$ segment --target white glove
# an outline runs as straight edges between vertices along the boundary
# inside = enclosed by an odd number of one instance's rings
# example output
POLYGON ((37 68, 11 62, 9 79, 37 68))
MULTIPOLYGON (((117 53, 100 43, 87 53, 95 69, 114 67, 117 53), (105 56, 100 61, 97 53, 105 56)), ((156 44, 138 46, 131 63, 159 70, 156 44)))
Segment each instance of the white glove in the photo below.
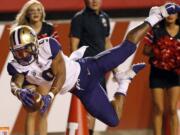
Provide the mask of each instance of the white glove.
POLYGON ((166 4, 160 7, 158 7, 156 6, 151 8, 149 14, 149 18, 148 16, 145 20, 145 22, 148 22, 152 27, 156 24, 162 20, 166 17, 167 17, 171 14, 174 14, 180 12, 180 6, 175 4, 176 3, 166 3, 166 4))
POLYGON ((161 13, 160 7, 154 6, 156 7, 153 7, 151 8, 149 14, 149 18, 148 16, 145 20, 145 22, 148 22, 152 27, 156 24, 162 20, 163 20, 163 17, 161 13))

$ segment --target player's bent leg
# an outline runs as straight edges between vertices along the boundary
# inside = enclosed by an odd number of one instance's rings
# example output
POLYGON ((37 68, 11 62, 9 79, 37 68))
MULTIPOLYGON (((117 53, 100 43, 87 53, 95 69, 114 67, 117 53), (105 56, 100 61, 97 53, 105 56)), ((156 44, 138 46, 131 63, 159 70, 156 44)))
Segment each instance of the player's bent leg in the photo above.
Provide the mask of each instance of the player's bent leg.
POLYGON ((104 73, 103 74, 115 68, 119 65, 123 63, 126 59, 134 53, 136 49, 136 45, 134 43, 130 42, 127 40, 123 41, 122 43, 115 47, 111 49, 105 51, 95 56, 94 58, 96 61, 97 65, 99 68, 100 72, 104 73))
POLYGON ((95 88, 91 87, 88 91, 84 91, 84 93, 77 91, 73 92, 73 94, 74 94, 79 97, 79 98, 85 107, 88 112, 93 116, 95 117, 109 126, 113 127, 118 125, 119 121, 118 117, 113 107, 109 101, 108 98, 101 85, 96 85, 96 87, 95 88), (81 93, 83 94, 78 94, 81 93))
POLYGON ((137 63, 139 64, 134 64, 130 67, 131 68, 123 72, 117 71, 114 72, 114 76, 116 81, 117 81, 119 85, 119 89, 118 87, 117 91, 114 96, 114 100, 111 102, 117 114, 119 119, 121 118, 123 108, 124 100, 128 90, 129 85, 131 81, 137 73, 145 67, 145 63, 137 63))
POLYGON ((123 108, 125 97, 124 95, 116 93, 114 96, 114 100, 112 101, 111 102, 112 105, 114 109, 115 110, 119 120, 120 120, 120 119, 122 115, 123 108))

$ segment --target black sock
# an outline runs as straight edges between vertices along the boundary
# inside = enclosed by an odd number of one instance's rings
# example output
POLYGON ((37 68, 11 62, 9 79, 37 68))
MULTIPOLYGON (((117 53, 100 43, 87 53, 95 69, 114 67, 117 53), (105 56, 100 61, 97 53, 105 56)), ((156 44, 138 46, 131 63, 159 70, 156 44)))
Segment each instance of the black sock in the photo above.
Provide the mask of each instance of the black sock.
POLYGON ((91 129, 89 129, 89 135, 93 135, 94 131, 91 129))

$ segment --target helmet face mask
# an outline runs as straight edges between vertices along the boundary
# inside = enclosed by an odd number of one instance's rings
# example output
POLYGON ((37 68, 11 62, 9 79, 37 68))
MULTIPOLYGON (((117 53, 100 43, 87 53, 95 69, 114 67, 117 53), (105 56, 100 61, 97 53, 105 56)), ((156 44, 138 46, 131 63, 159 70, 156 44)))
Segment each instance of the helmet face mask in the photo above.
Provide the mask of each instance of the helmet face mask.
POLYGON ((37 37, 33 29, 28 26, 27 26, 21 25, 23 26, 19 26, 12 30, 10 34, 10 48, 13 55, 16 61, 21 65, 26 66, 30 64, 36 60, 37 59, 38 51, 38 44, 37 37))

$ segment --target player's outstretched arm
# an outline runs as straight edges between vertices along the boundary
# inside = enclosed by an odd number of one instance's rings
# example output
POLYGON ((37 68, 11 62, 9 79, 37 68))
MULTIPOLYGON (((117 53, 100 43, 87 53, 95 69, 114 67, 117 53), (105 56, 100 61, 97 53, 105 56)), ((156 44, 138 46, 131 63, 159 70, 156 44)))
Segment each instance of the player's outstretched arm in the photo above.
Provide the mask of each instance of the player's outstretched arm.
POLYGON ((52 67, 51 65, 52 71, 55 77, 54 76, 54 80, 51 88, 48 94, 48 95, 43 96, 42 99, 44 103, 43 107, 40 110, 41 113, 43 113, 47 110, 51 103, 54 97, 61 89, 65 81, 66 77, 66 72, 64 59, 61 52, 60 51, 52 62, 52 67))
POLYGON ((55 95, 60 91, 65 81, 66 77, 65 60, 64 62, 63 54, 60 52, 62 51, 60 51, 52 62, 51 69, 52 67, 52 71, 55 77, 54 76, 54 80, 51 88, 50 91, 51 92, 55 95))

